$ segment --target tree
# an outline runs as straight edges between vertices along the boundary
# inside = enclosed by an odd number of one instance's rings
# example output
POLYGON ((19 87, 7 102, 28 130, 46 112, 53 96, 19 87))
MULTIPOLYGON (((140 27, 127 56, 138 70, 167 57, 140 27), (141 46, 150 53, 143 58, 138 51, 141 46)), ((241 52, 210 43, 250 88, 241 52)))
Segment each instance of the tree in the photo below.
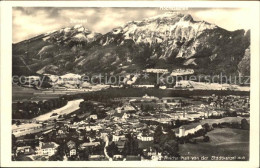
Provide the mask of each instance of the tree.
POLYGON ((176 138, 175 132, 170 129, 168 133, 168 135, 167 135, 169 140, 175 140, 176 138))
POLYGON ((241 122, 241 128, 247 130, 249 130, 249 124, 247 120, 246 119, 242 119, 241 122))
POLYGON ((108 155, 111 157, 114 157, 112 156, 119 153, 118 148, 114 142, 112 142, 107 148, 108 155))
POLYGON ((208 123, 205 123, 203 126, 206 132, 209 132, 210 131, 210 127, 208 123))
POLYGON ((21 123, 19 119, 16 123, 17 126, 21 125, 21 123))
POLYGON ((170 140, 165 143, 164 144, 162 147, 163 154, 164 156, 173 157, 177 157, 180 155, 178 154, 179 148, 178 143, 174 140, 170 140))
POLYGON ((91 138, 96 137, 96 131, 91 129, 90 132, 90 137, 93 137, 91 138))
POLYGON ((63 157, 65 152, 64 151, 64 147, 65 146, 61 145, 57 147, 57 151, 54 155, 50 156, 49 160, 52 161, 63 161, 63 157))
POLYGON ((154 135, 154 143, 160 143, 161 135, 163 134, 162 129, 163 128, 159 125, 158 125, 155 130, 154 135))
POLYGON ((215 123, 213 123, 212 126, 214 128, 218 127, 219 126, 215 123))
POLYGON ((181 123, 179 119, 177 119, 175 123, 176 128, 177 127, 180 127, 181 125, 181 123))
POLYGON ((33 134, 26 134, 24 137, 24 139, 34 139, 35 137, 35 135, 33 134))
POLYGON ((209 136, 204 136, 203 141, 205 142, 209 142, 210 140, 209 136))
POLYGON ((13 133, 12 136, 12 146, 13 154, 16 150, 16 141, 17 139, 13 133))
POLYGON ((138 142, 135 136, 134 138, 131 134, 127 134, 126 136, 127 140, 124 146, 123 153, 125 156, 128 155, 137 155, 139 153, 138 146, 138 142))

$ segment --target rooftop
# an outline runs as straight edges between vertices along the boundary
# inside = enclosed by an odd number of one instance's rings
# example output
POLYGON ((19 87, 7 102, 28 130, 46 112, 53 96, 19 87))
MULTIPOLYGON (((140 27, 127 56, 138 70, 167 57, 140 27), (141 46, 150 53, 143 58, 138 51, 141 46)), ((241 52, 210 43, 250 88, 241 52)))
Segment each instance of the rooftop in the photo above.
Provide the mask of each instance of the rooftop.
POLYGON ((54 142, 46 142, 48 143, 43 143, 41 149, 51 148, 55 148, 59 145, 54 142))

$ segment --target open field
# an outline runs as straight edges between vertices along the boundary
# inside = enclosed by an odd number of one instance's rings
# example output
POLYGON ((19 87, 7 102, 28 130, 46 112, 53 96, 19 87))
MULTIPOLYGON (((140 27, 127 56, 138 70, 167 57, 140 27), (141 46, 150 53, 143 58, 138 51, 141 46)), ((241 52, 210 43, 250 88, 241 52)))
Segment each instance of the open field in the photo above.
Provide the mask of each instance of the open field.
POLYGON ((196 144, 192 144, 188 143, 179 145, 180 153, 181 156, 197 156, 199 157, 204 156, 208 156, 210 160, 211 155, 212 156, 217 156, 232 157, 236 156, 237 157, 245 157, 246 160, 250 159, 249 158, 249 131, 247 130, 224 128, 222 129, 218 128, 211 131, 206 134, 210 137, 210 142, 199 142, 196 144))
POLYGON ((58 98, 63 95, 69 95, 86 93, 94 91, 99 91, 102 89, 107 88, 107 86, 103 85, 97 85, 92 87, 92 89, 54 89, 56 90, 50 89, 43 89, 39 90, 31 88, 22 87, 17 85, 12 85, 12 101, 15 102, 21 101, 19 102, 28 101, 35 101, 46 100, 51 99, 58 98))
MULTIPOLYGON (((203 125, 207 123, 210 125, 212 125, 214 123, 218 124, 219 123, 227 122, 229 123, 236 122, 241 123, 241 120, 244 118, 248 120, 249 122, 249 118, 247 117, 241 117, 237 116, 239 117, 226 117, 219 119, 208 119, 200 120, 200 122, 196 122, 190 123, 186 125, 182 125, 186 130, 189 129, 194 128, 199 125, 203 125)), ((175 129, 174 130, 174 131, 178 131, 178 128, 177 128, 175 129)))
POLYGON ((77 89, 72 90, 58 89, 54 90, 50 89, 45 89, 39 90, 31 88, 27 88, 15 85, 13 85, 12 92, 12 101, 14 102, 21 101, 19 102, 26 101, 36 101, 52 99, 57 98, 63 95, 70 94, 75 94, 85 92, 85 90, 75 90, 77 89))
POLYGON ((23 87, 16 85, 12 85, 12 101, 14 102, 21 101, 19 102, 26 101, 37 101, 51 99, 60 97, 59 96, 59 94, 42 94, 42 92, 41 90, 35 90, 37 89, 23 87), (41 94, 39 95, 37 94, 41 94))

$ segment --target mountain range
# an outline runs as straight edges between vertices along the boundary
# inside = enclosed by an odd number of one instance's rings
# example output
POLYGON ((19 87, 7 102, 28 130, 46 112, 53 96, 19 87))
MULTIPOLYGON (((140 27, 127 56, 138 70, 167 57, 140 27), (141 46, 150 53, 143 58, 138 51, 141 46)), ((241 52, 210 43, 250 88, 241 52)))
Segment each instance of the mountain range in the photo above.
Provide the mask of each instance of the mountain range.
POLYGON ((241 30, 229 31, 218 26, 204 21, 195 21, 191 15, 174 12, 169 12, 164 14, 144 19, 140 21, 131 21, 120 27, 116 27, 105 34, 98 33, 88 29, 81 25, 77 25, 72 27, 68 27, 42 34, 26 40, 13 44, 12 49, 13 71, 13 75, 25 75, 48 74, 63 75, 67 73, 86 74, 103 73, 107 73, 111 75, 138 72, 148 68, 167 69, 170 71, 177 69, 193 69, 195 75, 217 75, 221 73, 227 75, 250 75, 250 31, 241 30))

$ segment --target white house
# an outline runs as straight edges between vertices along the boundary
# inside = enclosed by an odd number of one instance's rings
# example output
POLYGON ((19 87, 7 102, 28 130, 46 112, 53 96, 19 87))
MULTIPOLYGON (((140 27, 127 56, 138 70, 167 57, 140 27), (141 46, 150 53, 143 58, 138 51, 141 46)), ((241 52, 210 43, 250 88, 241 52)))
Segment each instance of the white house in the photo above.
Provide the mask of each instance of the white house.
POLYGON ((67 145, 69 149, 69 155, 71 156, 75 156, 77 154, 76 147, 76 143, 70 140, 67 144, 67 145))
POLYGON ((123 114, 122 119, 126 119, 130 117, 130 114, 124 113, 124 116, 123 114))
POLYGON ((122 159, 123 157, 123 155, 113 155, 113 159, 122 159))
POLYGON ((34 154, 34 151, 31 146, 20 146, 22 147, 17 147, 16 152, 16 154, 21 153, 26 155, 29 154, 34 154))
POLYGON ((87 126, 86 127, 86 131, 97 130, 103 129, 102 128, 102 127, 98 125, 92 125, 94 126, 89 125, 87 126))
POLYGON ((201 103, 200 108, 205 108, 206 107, 203 103, 202 105, 201 103))
POLYGON ((116 108, 117 113, 128 112, 135 111, 135 109, 132 105, 128 104, 125 104, 121 107, 116 108))
POLYGON ((39 147, 37 147, 37 149, 36 153, 39 155, 43 156, 43 155, 47 156, 51 156, 55 154, 57 150, 57 148, 59 145, 54 142, 49 142, 45 143, 43 142, 39 142, 39 147))
POLYGON ((70 156, 75 156, 76 154, 76 149, 71 149, 70 152, 70 156))
POLYGON ((116 109, 117 113, 121 113, 121 107, 117 107, 116 109))
POLYGON ((177 134, 176 135, 176 136, 181 137, 187 136, 189 134, 193 134, 198 131, 202 129, 203 129, 202 125, 198 125, 197 127, 187 130, 185 130, 185 129, 182 125, 179 129, 179 133, 177 134))
POLYGON ((107 137, 108 133, 105 132, 101 132, 100 138, 103 139, 105 139, 107 137))
POLYGON ((148 134, 146 135, 140 133, 137 137, 138 140, 145 141, 153 141, 154 140, 153 136, 148 134))
POLYGON ((90 120, 92 117, 93 120, 97 120, 98 118, 96 114, 93 114, 89 116, 90 120))
POLYGON ((125 135, 113 135, 112 140, 113 141, 119 141, 120 139, 124 139, 125 137, 125 135))

